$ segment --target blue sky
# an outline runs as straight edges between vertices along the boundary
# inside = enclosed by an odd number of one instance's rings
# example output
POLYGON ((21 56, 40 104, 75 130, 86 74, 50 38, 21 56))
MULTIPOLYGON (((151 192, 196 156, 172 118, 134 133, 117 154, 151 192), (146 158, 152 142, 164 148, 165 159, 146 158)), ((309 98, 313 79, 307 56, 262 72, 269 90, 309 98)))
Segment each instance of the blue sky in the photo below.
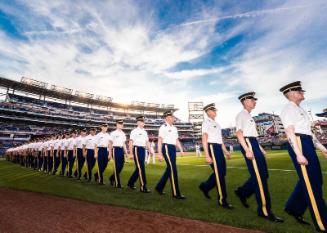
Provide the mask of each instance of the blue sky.
POLYGON ((187 119, 187 101, 215 102, 219 110, 218 120, 225 128, 234 125, 234 117, 241 108, 237 98, 242 92, 255 91, 259 99, 255 113, 264 112, 272 112, 279 113, 286 101, 278 91, 281 86, 292 81, 301 80, 307 92, 303 107, 319 113, 327 104, 327 14, 327 2, 323 0, 303 1, 258 1, 235 1, 231 0, 219 1, 194 1, 188 0, 140 1, 51 1, 28 0, 24 1, 0 1, 0 73, 6 77, 19 80, 21 76, 27 76, 35 79, 92 93, 110 96, 117 102, 129 103, 133 100, 153 103, 174 104, 180 109, 176 114, 183 119, 187 119))

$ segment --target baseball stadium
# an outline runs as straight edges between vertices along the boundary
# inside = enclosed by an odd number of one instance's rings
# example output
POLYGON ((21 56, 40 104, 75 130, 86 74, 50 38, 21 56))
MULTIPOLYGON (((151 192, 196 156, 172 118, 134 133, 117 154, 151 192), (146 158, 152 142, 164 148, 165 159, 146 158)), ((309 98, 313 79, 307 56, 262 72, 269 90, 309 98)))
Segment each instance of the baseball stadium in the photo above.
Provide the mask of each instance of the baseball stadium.
POLYGON ((225 1, 127 1, 117 2, 59 1, 55 2, 14 0, 0 3, 0 233, 43 232, 143 232, 291 233, 327 232, 327 139, 326 50, 327 34, 320 29, 327 25, 326 6, 324 1, 247 1, 240 3, 225 1))

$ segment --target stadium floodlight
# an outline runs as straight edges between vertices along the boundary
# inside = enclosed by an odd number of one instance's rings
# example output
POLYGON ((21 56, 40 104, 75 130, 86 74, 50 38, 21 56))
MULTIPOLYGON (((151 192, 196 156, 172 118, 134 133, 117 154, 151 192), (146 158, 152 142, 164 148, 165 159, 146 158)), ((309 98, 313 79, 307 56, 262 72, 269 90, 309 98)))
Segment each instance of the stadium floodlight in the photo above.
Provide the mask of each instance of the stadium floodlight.
POLYGON ((92 99, 93 99, 94 95, 95 94, 91 94, 89 93, 83 92, 76 90, 75 92, 75 96, 83 98, 92 99))
POLYGON ((68 88, 58 86, 54 85, 53 86, 52 84, 50 89, 54 91, 60 92, 66 94, 72 94, 73 90, 68 88))
POLYGON ((48 84, 44 82, 39 81, 26 77, 22 77, 21 79, 21 83, 23 83, 29 85, 43 88, 47 88, 48 84))
POLYGON ((109 103, 112 102, 112 98, 110 97, 98 95, 95 97, 97 98, 95 99, 100 101, 109 103))

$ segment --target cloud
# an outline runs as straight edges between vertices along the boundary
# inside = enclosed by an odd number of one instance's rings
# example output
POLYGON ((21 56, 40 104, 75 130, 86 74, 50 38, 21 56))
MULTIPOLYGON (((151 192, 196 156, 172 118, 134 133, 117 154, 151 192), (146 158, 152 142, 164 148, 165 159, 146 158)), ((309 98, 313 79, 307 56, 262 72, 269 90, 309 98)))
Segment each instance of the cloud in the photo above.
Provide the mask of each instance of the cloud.
MULTIPOLYGON (((325 2, 317 0, 309 4, 305 1, 289 1, 278 4, 267 3, 259 9, 250 11, 235 7, 227 11, 215 5, 205 5, 196 13, 182 17, 177 21, 162 22, 155 4, 151 7, 138 4, 133 1, 106 1, 94 3, 89 1, 80 1, 78 5, 72 1, 32 1, 19 1, 12 5, 0 3, 0 10, 9 15, 26 40, 21 40, 10 35, 4 30, 0 30, 0 68, 5 76, 17 79, 23 75, 61 86, 113 97, 114 101, 128 103, 133 100, 168 104, 172 103, 180 109, 176 114, 183 119, 187 120, 187 102, 194 100, 208 102, 216 102, 220 110, 219 118, 223 126, 230 126, 234 124, 234 117, 241 108, 236 97, 243 92, 253 90, 257 92, 259 99, 257 112, 278 112, 284 100, 278 91, 280 86, 290 81, 301 79, 308 91, 306 98, 318 101, 327 97, 324 90, 326 86, 326 49, 322 48, 326 43, 327 33, 320 29, 326 27, 325 2), (234 46, 229 46, 228 41, 237 36, 244 38, 234 46), (216 48, 220 46, 227 50, 223 53, 216 48), (223 59, 225 63, 215 63, 217 59, 223 59), (162 29, 161 24, 169 25, 162 29), (208 58, 212 53, 215 58, 208 58)), ((179 11, 175 9, 170 15, 180 15, 179 11)), ((320 111, 324 106, 316 106, 314 110, 320 111)))

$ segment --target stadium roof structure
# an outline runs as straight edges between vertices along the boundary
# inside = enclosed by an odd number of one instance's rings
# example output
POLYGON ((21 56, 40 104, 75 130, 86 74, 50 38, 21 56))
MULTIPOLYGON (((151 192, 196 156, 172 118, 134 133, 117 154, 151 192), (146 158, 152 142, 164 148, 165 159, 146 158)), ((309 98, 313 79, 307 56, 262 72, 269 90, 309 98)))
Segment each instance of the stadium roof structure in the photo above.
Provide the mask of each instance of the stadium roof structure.
POLYGON ((325 108, 322 113, 315 114, 319 117, 327 117, 327 108, 325 108))
POLYGON ((109 97, 104 97, 100 96, 94 97, 93 94, 81 92, 76 90, 74 95, 72 89, 52 85, 48 89, 48 83, 42 82, 28 78, 22 77, 21 82, 16 81, 2 77, 0 77, 0 87, 24 92, 42 96, 49 97, 57 99, 65 100, 78 103, 88 104, 96 106, 108 107, 112 108, 134 110, 139 110, 155 112, 161 113, 170 110, 179 110, 173 106, 175 105, 163 105, 151 103, 138 102, 134 101, 130 104, 124 104, 112 102, 112 99, 109 97))

